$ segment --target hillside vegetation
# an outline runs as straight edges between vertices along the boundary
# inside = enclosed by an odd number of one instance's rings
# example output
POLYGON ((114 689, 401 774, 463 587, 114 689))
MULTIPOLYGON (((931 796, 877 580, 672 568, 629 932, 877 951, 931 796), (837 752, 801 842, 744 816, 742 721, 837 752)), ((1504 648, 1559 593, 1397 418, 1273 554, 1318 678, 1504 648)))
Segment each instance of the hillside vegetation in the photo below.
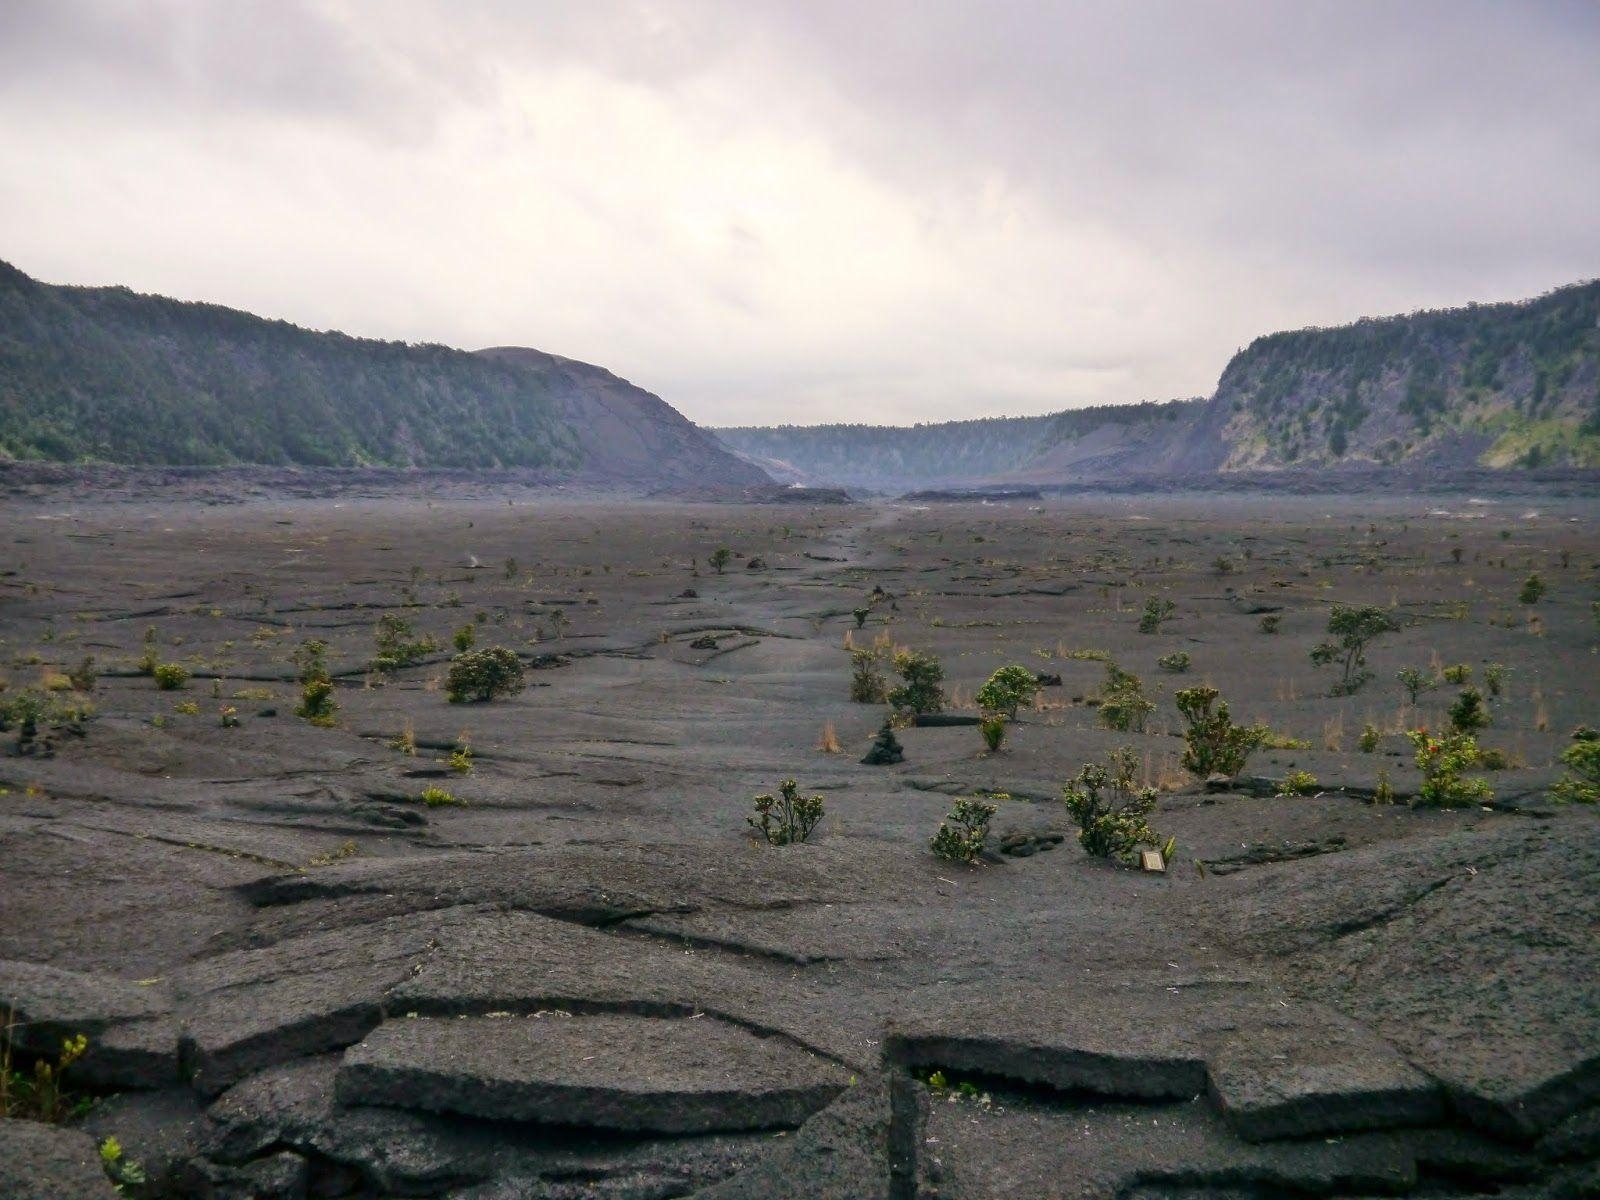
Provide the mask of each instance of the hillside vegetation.
POLYGON ((560 475, 607 473, 639 481, 690 479, 708 471, 732 483, 765 483, 764 475, 728 453, 664 402, 597 367, 530 350, 510 349, 471 353, 442 346, 379 341, 313 331, 223 307, 137 294, 125 289, 45 285, 0 262, 0 458, 197 466, 235 464, 539 469, 560 475))
POLYGON ((1424 466, 1516 468, 1600 466, 1600 281, 1566 287, 1533 300, 1363 320, 1349 326, 1276 333, 1259 338, 1230 361, 1211 399, 1080 409, 1044 416, 886 428, 861 425, 718 430, 726 444, 773 469, 805 480, 893 490, 944 484, 1081 482, 1135 476, 1164 477, 1234 471, 1424 466))
POLYGON ((1277 333, 1259 338, 1231 361, 1220 380, 1215 402, 1229 407, 1227 468, 1264 468, 1361 462, 1393 465, 1419 458, 1491 466, 1600 465, 1600 281, 1565 288, 1527 302, 1485 305, 1361 321, 1346 327, 1277 333))
POLYGON ((1011 475, 1061 444, 1074 442, 1107 427, 1122 430, 1152 424, 1163 427, 1182 416, 1184 401, 1095 407, 1032 417, 1005 417, 899 427, 856 424, 727 428, 714 431, 724 443, 779 474, 861 488, 892 489, 981 482, 1011 475))

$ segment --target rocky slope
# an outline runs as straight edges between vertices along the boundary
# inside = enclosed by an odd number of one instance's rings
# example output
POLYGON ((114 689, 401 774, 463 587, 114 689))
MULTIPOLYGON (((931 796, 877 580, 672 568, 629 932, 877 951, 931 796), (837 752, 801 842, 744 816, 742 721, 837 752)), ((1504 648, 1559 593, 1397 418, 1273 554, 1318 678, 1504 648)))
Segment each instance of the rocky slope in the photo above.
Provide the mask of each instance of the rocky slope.
POLYGON ((1227 413, 1225 469, 1415 462, 1508 467, 1600 466, 1600 281, 1560 289, 1533 300, 1364 320, 1347 327, 1278 333, 1260 338, 1228 363, 1210 405, 1227 413))
POLYGON ((923 425, 908 429, 841 426, 717 430, 724 442, 748 457, 803 479, 890 490, 990 483, 1050 485, 1142 476, 1155 478, 1294 469, 1598 467, 1600 463, 1600 282, 1566 287, 1534 300, 1364 320, 1346 327, 1277 333, 1259 338, 1227 364, 1214 396, 1203 400, 1084 409, 1039 417, 923 425))
POLYGON ((532 350, 503 347, 478 353, 316 332, 225 308, 136 294, 124 288, 53 287, 0 262, 0 458, 188 466, 250 464, 334 467, 526 468, 564 477, 653 488, 707 480, 738 486, 770 483, 760 470, 735 457, 659 398, 596 366, 532 350))

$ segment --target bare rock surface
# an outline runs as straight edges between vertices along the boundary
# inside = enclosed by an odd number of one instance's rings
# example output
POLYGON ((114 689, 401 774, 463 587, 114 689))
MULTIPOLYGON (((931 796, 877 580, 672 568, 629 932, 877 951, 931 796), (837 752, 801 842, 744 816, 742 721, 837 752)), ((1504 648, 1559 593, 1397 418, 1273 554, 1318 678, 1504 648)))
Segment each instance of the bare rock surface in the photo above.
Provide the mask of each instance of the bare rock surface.
POLYGON ((87 1134, 30 1121, 0 1118, 0 1194, 11 1200, 115 1200, 117 1194, 102 1169, 96 1141, 87 1134))
POLYGON ((1600 1157, 1600 812, 1547 800, 1572 727, 1600 712, 1593 618, 1600 550, 1591 507, 1557 497, 1526 510, 1399 497, 1113 497, 916 506, 602 504, 391 493, 326 500, 258 496, 243 504, 16 501, 0 588, 9 688, 95 704, 43 751, 0 729, 0 992, 23 1073, 80 1033, 90 1050, 65 1076, 78 1129, 0 1127, 36 1171, 103 1196, 92 1139, 115 1135, 153 1180, 142 1200, 669 1200, 1177 1197, 1584 1196, 1600 1157), (1399 710, 1395 671, 1438 659, 1483 679, 1491 662, 1510 666, 1480 741, 1516 764, 1484 773, 1496 802, 1452 810, 1371 803, 1382 782, 1413 799, 1421 784, 1402 725, 1441 722, 1449 688, 1399 710), (1124 746, 1162 792, 1151 825, 1178 848, 1163 874, 1085 855, 1060 784, 1124 746), (894 730, 903 760, 863 766, 885 712, 849 701, 850 645, 930 649, 946 667, 948 723, 894 730), (1180 646, 1244 719, 1279 735, 1214 789, 1183 771, 1172 678, 1156 664, 1180 646), (523 692, 486 703, 447 702, 448 649, 370 672, 384 614, 434 641, 508 647, 530 668, 523 692), (1375 681, 1346 698, 1308 658, 1334 602, 1388 605, 1403 626, 1368 650, 1375 681), (972 694, 999 665, 1060 677, 990 753, 970 727, 972 694), (769 846, 748 828, 752 799, 788 778, 826 807, 808 842, 769 846), (998 809, 976 864, 936 859, 928 842, 957 800, 978 796, 998 809), (1099 706, 1108 659, 1141 676, 1156 708, 1144 731, 1107 729, 1099 706), (298 718, 297 650, 324 640, 338 709, 327 727, 298 718), (186 687, 162 692, 137 664, 147 648, 192 672, 186 687), (1215 561, 1238 593, 1271 601, 1278 633, 1229 604, 1215 561), (1536 613, 1505 617, 1530 569, 1551 583, 1536 613), (1149 594, 1178 604, 1159 634, 1137 632, 1149 594), (89 697, 58 683, 89 654, 102 674, 89 697), (766 568, 715 573, 706 556, 722 546, 766 568), (1310 795, 1279 795, 1291 770, 1316 776, 1310 795))
POLYGON ((839 1068, 776 1039, 765 1039, 712 1019, 667 1019, 633 1016, 538 1014, 527 1016, 388 1021, 347 1052, 336 1084, 339 1098, 347 1104, 374 1104, 538 1124, 672 1134, 798 1126, 846 1085, 850 1076, 839 1068))

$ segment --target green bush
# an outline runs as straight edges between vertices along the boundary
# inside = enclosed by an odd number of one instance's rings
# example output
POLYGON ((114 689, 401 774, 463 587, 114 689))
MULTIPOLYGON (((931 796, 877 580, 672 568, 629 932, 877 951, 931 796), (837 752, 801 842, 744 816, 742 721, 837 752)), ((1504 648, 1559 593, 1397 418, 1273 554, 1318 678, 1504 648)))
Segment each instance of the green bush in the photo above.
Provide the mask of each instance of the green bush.
POLYGON ((1318 789, 1318 782, 1314 775, 1304 770, 1295 770, 1288 773, 1279 784, 1277 795, 1283 797, 1313 795, 1318 789))
POLYGON ((982 717, 979 724, 980 734, 987 749, 991 752, 999 752, 1007 732, 1008 718, 1002 713, 991 713, 982 717))
POLYGON ((1490 663, 1485 668, 1485 683, 1492 698, 1499 698, 1503 695, 1507 678, 1512 673, 1512 669, 1500 663, 1490 663))
POLYGON ((942 666, 936 656, 906 649, 893 656, 893 667, 903 680, 902 685, 890 690, 887 695, 888 703, 898 710, 916 714, 942 712, 945 698, 942 683, 944 677, 942 666))
POLYGON ((850 688, 850 700, 859 703, 880 704, 885 702, 887 695, 887 683, 881 670, 881 654, 875 649, 859 649, 851 651, 852 674, 850 688))
POLYGON ((1591 804, 1600 803, 1600 734, 1591 729, 1584 728, 1574 732, 1573 741, 1561 755, 1561 760, 1568 769, 1568 774, 1553 787, 1553 794, 1558 801, 1591 804))
POLYGON ((1538 604, 1548 590, 1546 585, 1537 573, 1531 573, 1524 582, 1519 593, 1519 601, 1526 605, 1533 605, 1538 604))
POLYGON ((73 690, 83 693, 93 693, 98 679, 94 656, 85 656, 76 667, 66 673, 73 690))
POLYGON ((871 613, 870 608, 864 607, 858 607, 852 610, 852 615, 855 621, 855 625, 857 629, 862 629, 871 613))
POLYGON ((1406 692, 1410 703, 1414 706, 1418 701, 1420 694, 1425 691, 1431 691, 1438 687, 1438 681, 1426 673, 1416 668, 1408 667, 1400 669, 1395 676, 1406 692))
POLYGON ((719 547, 710 554, 708 561, 718 574, 724 573, 726 567, 733 557, 731 550, 726 547, 719 547))
POLYGON ((1175 603, 1169 599, 1153 597, 1147 600, 1138 625, 1138 631, 1142 634, 1158 634, 1162 624, 1171 618, 1176 608, 1175 603))
POLYGON ((1416 764, 1423 774, 1423 782, 1415 804, 1426 807, 1453 808, 1485 803, 1492 798, 1492 791, 1484 780, 1463 778, 1462 772, 1477 767, 1482 756, 1471 734, 1453 733, 1435 739, 1424 729, 1410 731, 1407 735, 1416 749, 1416 764))
POLYGON ((379 618, 374 635, 377 652, 372 664, 374 670, 384 674, 416 664, 426 655, 439 649, 437 642, 430 636, 416 637, 411 623, 404 618, 391 614, 386 614, 379 618))
POLYGON ((469 623, 456 630, 452 637, 452 643, 457 653, 463 653, 472 649, 476 641, 476 629, 474 625, 469 623))
POLYGON ((1282 614, 1267 614, 1260 617, 1259 628, 1262 633, 1271 635, 1279 632, 1282 618, 1282 614))
POLYGON ((1169 859, 1175 842, 1170 838, 1163 844, 1146 820, 1156 806, 1159 794, 1155 788, 1136 786, 1137 758, 1132 751, 1125 748, 1112 751, 1109 767, 1086 763, 1076 778, 1063 786, 1063 800, 1079 831, 1079 841, 1085 851, 1095 857, 1113 858, 1130 865, 1135 862, 1140 846, 1159 847, 1169 859))
POLYGON ((1033 702, 1039 686, 1034 672, 1020 665, 1009 665, 998 668, 975 694, 974 699, 980 710, 986 713, 1001 714, 1014 719, 1020 706, 1033 702))
POLYGON ((1337 640, 1319 643, 1309 654, 1314 665, 1338 665, 1341 669, 1341 677, 1331 690, 1331 695, 1351 695, 1372 678, 1372 673, 1365 669, 1365 652, 1370 643, 1379 636, 1399 629, 1399 624, 1387 610, 1373 606, 1357 607, 1335 604, 1328 620, 1327 632, 1337 640))
POLYGON ((1459 663, 1443 667, 1440 673, 1440 678, 1443 682, 1458 686, 1465 684, 1471 679, 1472 669, 1468 664, 1459 663))
POLYGON ((757 796, 754 801, 755 815, 747 818, 748 824, 759 832, 765 841, 772 846, 782 846, 806 841, 824 814, 824 802, 820 795, 805 797, 799 795, 797 780, 787 779, 781 782, 778 796, 767 794, 757 796))
POLYGON ((1380 742, 1381 734, 1378 728, 1369 721, 1364 726, 1358 738, 1358 747, 1364 753, 1373 753, 1377 748, 1380 742))
POLYGON ((301 699, 295 710, 295 715, 315 725, 326 727, 334 724, 338 707, 333 697, 333 682, 326 676, 307 680, 302 686, 301 699))
POLYGON ((1099 711, 1100 719, 1108 728, 1122 732, 1143 732, 1149 715, 1156 707, 1143 693, 1141 678, 1126 671, 1113 662, 1107 662, 1106 667, 1107 678, 1104 684, 1099 711))
POLYGON ((418 797, 418 801, 431 808, 437 807, 458 805, 462 803, 456 796, 444 789, 434 786, 428 786, 418 797))
POLYGON ((162 663, 156 665, 152 673, 158 690, 177 690, 185 687, 190 676, 188 671, 181 665, 174 663, 162 663))
POLYGON ((523 666, 515 653, 503 646, 463 651, 452 659, 446 682, 447 697, 450 703, 486 702, 515 695, 521 692, 525 686, 523 666))
POLYGON ((976 799, 960 798, 954 805, 934 835, 930 843, 933 853, 942 859, 971 863, 976 862, 981 855, 988 836, 989 824, 997 810, 995 805, 976 799))
POLYGON ((290 659, 297 669, 297 678, 302 684, 315 679, 326 679, 329 675, 326 658, 329 643, 321 639, 306 639, 291 654, 290 659))
POLYGON ((1175 651, 1158 659, 1157 664, 1160 669, 1173 673, 1178 674, 1187 672, 1191 665, 1191 656, 1185 651, 1175 651))
POLYGON ((1187 727, 1184 733, 1186 748, 1182 761, 1184 768, 1202 780, 1216 773, 1231 778, 1242 772, 1250 754, 1261 745, 1270 732, 1264 726, 1242 726, 1232 723, 1227 703, 1219 699, 1220 693, 1213 687, 1202 685, 1177 692, 1174 699, 1187 727))
POLYGON ((1490 716, 1482 694, 1478 689, 1469 687, 1460 692, 1458 698, 1448 709, 1450 725, 1453 732, 1465 734, 1475 734, 1490 724, 1490 716))

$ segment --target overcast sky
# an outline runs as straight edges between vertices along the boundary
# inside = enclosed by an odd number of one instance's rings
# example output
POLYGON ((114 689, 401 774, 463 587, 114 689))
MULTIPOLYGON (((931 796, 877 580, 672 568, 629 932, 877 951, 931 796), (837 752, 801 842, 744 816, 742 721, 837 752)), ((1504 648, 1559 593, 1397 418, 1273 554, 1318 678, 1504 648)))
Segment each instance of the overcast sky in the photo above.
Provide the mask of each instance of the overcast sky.
POLYGON ((642 2, 491 0, 0 0, 0 257, 49 282, 115 283, 365 335, 468 346, 524 344, 602 364, 659 393, 700 423, 912 422, 1207 394, 1230 355, 1259 333, 1422 307, 1523 297, 1600 273, 1600 2, 1267 0, 1258 3, 881 0, 642 2))

